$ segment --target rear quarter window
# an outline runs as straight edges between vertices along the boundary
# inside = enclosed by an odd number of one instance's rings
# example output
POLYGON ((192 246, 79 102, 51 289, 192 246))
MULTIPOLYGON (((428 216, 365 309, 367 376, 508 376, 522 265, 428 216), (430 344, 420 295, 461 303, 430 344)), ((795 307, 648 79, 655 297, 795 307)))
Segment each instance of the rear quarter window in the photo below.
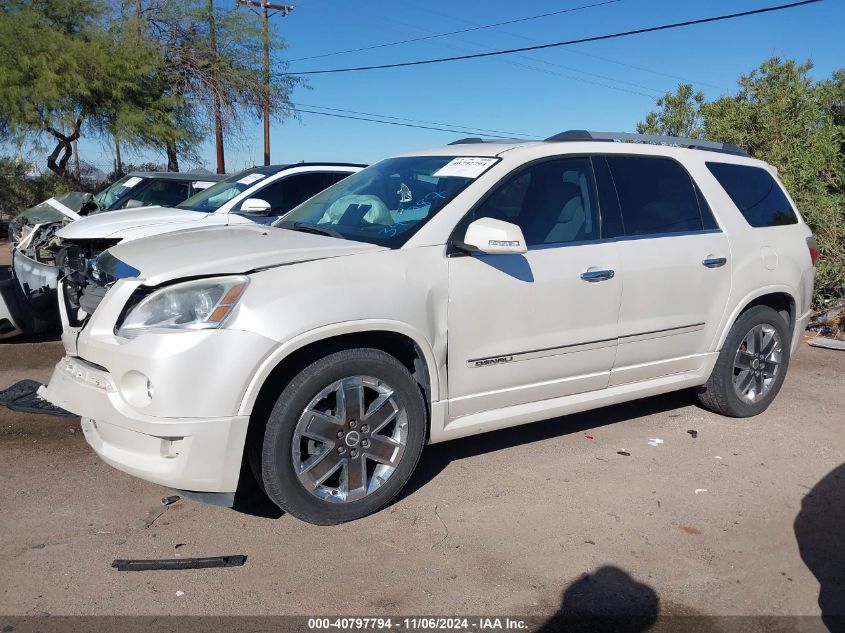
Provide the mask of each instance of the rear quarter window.
POLYGON ((796 224, 798 220, 792 205, 781 187, 768 171, 757 167, 724 163, 708 162, 707 167, 729 196, 749 224, 756 228, 796 224))

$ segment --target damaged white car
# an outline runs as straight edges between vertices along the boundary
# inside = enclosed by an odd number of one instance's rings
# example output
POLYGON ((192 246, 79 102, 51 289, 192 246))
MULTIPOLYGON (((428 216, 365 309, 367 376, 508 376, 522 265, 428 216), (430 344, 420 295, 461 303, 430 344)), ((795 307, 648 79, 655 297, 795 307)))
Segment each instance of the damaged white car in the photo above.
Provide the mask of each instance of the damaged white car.
MULTIPOLYGON (((90 272, 90 262, 102 251, 117 243, 193 227, 244 224, 269 224, 298 204, 364 166, 333 163, 303 164, 253 168, 221 180, 216 178, 186 200, 180 195, 166 204, 145 198, 145 206, 139 208, 133 195, 141 198, 148 188, 138 193, 107 194, 106 203, 113 198, 130 202, 124 210, 93 215, 70 222, 39 225, 13 249, 13 284, 0 297, 0 313, 5 309, 16 316, 9 318, 11 324, 29 333, 38 334, 60 326, 56 286, 57 277, 65 278, 72 312, 81 306, 83 285, 90 272)), ((170 178, 160 180, 169 184, 185 174, 169 174, 170 178)), ((12 329, 6 336, 14 334, 12 329)))
POLYGON ((219 503, 232 504, 245 463, 271 500, 290 513, 312 523, 332 524, 364 516, 389 504, 410 478, 425 445, 684 388, 696 388, 705 407, 739 418, 764 412, 778 392, 809 316, 817 250, 812 237, 770 166, 731 146, 688 139, 667 139, 573 131, 539 142, 461 143, 384 160, 317 195, 270 226, 245 225, 185 231, 117 245, 98 257, 83 289, 84 304, 75 310, 66 292, 62 307, 66 357, 57 365, 44 395, 50 402, 81 416, 85 439, 106 462, 126 472, 219 503))

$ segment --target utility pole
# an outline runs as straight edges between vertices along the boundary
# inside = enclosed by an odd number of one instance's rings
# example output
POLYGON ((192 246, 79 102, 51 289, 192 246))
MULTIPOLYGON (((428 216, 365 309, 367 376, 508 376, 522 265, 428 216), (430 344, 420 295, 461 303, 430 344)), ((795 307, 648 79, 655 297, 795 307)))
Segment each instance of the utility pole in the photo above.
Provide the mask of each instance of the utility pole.
POLYGON ((216 148, 217 170, 217 174, 225 174, 225 162, 223 142, 222 113, 221 97, 219 93, 219 84, 217 76, 218 53, 217 44, 213 0, 207 0, 207 7, 209 26, 209 41, 212 52, 212 60, 213 66, 211 75, 214 106, 213 108, 216 148))
POLYGON ((291 5, 284 5, 271 3, 267 0, 236 0, 235 8, 245 5, 251 9, 260 9, 262 29, 263 57, 263 86, 262 105, 264 121, 264 166, 270 165, 270 49, 269 18, 279 14, 286 17, 295 7, 291 5), (270 15, 269 11, 276 11, 270 15))

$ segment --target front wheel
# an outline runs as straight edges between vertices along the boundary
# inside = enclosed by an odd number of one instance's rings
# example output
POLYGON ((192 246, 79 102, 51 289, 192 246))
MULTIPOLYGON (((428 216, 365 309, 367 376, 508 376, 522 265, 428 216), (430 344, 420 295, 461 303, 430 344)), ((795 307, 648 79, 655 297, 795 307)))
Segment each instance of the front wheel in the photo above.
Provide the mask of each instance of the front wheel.
POLYGON ((335 524, 363 517, 385 507, 406 484, 418 462, 425 439, 427 422, 426 410, 419 387, 406 368, 394 357, 376 349, 352 349, 334 353, 316 361, 300 372, 283 390, 268 418, 260 454, 260 464, 253 465, 260 473, 266 493, 280 508, 307 522, 323 525, 335 524))
POLYGON ((786 323, 779 313, 767 306, 755 306, 741 314, 729 332, 710 377, 698 394, 700 400, 706 408, 730 417, 749 417, 764 412, 774 399, 782 386, 790 358, 790 338, 786 323))

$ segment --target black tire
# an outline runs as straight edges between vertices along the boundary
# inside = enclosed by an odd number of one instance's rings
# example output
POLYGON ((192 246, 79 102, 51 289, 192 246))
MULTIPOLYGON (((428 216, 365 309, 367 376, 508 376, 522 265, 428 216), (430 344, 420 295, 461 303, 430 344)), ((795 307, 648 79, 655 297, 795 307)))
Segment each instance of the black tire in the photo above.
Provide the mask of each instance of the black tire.
POLYGON ((283 510, 304 521, 320 525, 332 525, 364 517, 385 507, 407 483, 418 463, 426 437, 427 423, 426 407, 418 385, 406 368, 395 358, 379 350, 366 348, 339 351, 322 358, 307 366, 285 386, 268 417, 259 456, 255 450, 250 452, 253 470, 261 473, 261 484, 269 498, 283 510), (300 416, 314 398, 324 389, 335 382, 353 376, 370 376, 390 385, 396 405, 407 413, 407 440, 401 458, 392 473, 381 486, 360 499, 341 503, 326 501, 309 492, 300 481, 295 471, 292 449, 296 427, 300 416))
POLYGON ((729 417, 749 417, 757 415, 765 411, 774 399, 782 386, 788 368, 790 357, 791 334, 788 329, 788 325, 777 311, 767 306, 754 306, 741 314, 731 328, 720 353, 711 375, 706 383, 698 389, 698 398, 705 408, 729 417), (741 399, 734 388, 734 361, 743 339, 757 325, 768 325, 775 329, 782 343, 780 365, 767 392, 756 401, 750 403, 741 399))

